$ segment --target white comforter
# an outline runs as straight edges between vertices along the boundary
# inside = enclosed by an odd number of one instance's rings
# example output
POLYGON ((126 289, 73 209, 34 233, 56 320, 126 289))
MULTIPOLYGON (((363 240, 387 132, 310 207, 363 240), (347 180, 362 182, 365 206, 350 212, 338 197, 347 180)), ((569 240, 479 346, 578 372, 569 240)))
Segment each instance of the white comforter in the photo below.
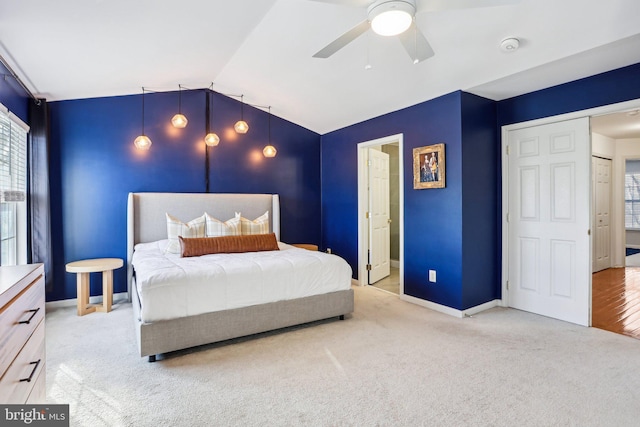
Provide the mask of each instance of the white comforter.
POLYGON ((154 242, 136 245, 132 260, 137 288, 141 303, 141 320, 146 323, 265 303, 298 298, 349 289, 351 285, 351 268, 341 257, 298 248, 279 242, 280 251, 272 251, 229 254, 219 254, 182 258, 177 254, 163 254, 168 240, 154 242))

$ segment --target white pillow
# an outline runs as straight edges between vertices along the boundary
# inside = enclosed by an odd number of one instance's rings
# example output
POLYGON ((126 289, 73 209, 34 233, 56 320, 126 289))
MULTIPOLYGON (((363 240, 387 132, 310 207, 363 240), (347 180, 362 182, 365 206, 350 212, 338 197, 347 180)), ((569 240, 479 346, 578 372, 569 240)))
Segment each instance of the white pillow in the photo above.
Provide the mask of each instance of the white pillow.
MULTIPOLYGON (((252 221, 247 219, 243 217, 240 218, 241 232, 242 235, 267 234, 269 233, 269 215, 267 210, 264 214, 257 218, 252 221)), ((240 215, 237 212, 236 215, 240 215)))
POLYGON ((164 253, 180 253, 180 245, 178 240, 178 236, 189 238, 200 237, 205 237, 205 224, 206 220, 204 214, 200 217, 194 219, 185 224, 183 222, 167 213, 166 212, 167 224, 167 237, 169 241, 164 253))
POLYGON ((205 213, 206 221, 206 236, 211 237, 232 236, 241 235, 240 220, 240 214, 236 213, 235 217, 224 222, 221 221, 211 216, 207 213, 205 213))

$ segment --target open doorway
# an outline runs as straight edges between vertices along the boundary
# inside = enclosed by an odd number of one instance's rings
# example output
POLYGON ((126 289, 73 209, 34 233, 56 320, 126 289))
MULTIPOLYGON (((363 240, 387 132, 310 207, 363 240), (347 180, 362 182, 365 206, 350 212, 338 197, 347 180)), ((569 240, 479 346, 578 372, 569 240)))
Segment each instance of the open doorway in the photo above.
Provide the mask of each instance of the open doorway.
POLYGON ((371 285, 379 289, 399 295, 404 295, 403 278, 403 186, 402 135, 398 134, 358 144, 358 280, 360 285, 371 285))
POLYGON ((607 223, 607 219, 597 213, 606 198, 597 197, 598 188, 604 184, 598 182, 602 166, 594 169, 594 223, 593 250, 594 264, 592 282, 592 326, 602 329, 631 336, 640 339, 640 256, 636 253, 640 251, 640 111, 636 108, 598 116, 591 118, 591 125, 594 156, 610 159, 611 169, 610 232, 606 233, 599 232, 598 224, 607 223), (603 255, 609 249, 611 254, 611 260, 597 267, 604 260, 603 255))
MULTIPOLYGON (((628 150, 639 150, 640 142, 610 145, 607 149, 612 162, 611 171, 612 201, 611 216, 611 262, 613 267, 591 275, 592 268, 593 218, 591 199, 592 178, 582 173, 580 179, 564 179, 572 176, 568 161, 554 160, 552 174, 532 162, 520 165, 516 162, 538 156, 538 145, 541 140, 544 146, 553 148, 555 154, 563 154, 573 147, 580 147, 580 159, 571 163, 577 168, 591 170, 591 154, 598 153, 595 138, 599 132, 605 135, 598 122, 599 117, 621 112, 629 116, 639 116, 634 110, 640 110, 640 99, 504 126, 502 128, 502 227, 503 231, 502 248, 502 289, 503 305, 542 314, 534 309, 519 306, 518 296, 523 294, 522 303, 530 303, 534 298, 528 298, 527 290, 538 290, 538 284, 549 285, 549 277, 556 282, 555 294, 577 295, 576 290, 580 291, 580 303, 575 306, 581 312, 581 322, 564 318, 568 312, 562 308, 547 316, 592 326, 600 327, 597 318, 598 313, 596 274, 614 271, 624 271, 624 245, 617 242, 624 242, 624 158, 629 156, 628 150), (558 197, 550 201, 556 211, 564 206, 567 214, 579 213, 582 223, 571 236, 589 235, 589 240, 573 246, 581 252, 575 255, 573 250, 558 251, 569 239, 560 239, 558 233, 552 232, 555 247, 547 244, 540 246, 536 238, 524 239, 517 229, 521 224, 535 223, 539 211, 547 215, 551 211, 546 207, 540 211, 537 196, 539 188, 550 189, 549 180, 539 181, 542 175, 555 179, 551 187, 558 197), (586 125, 587 136, 582 135, 586 126, 579 126, 580 136, 562 138, 563 132, 553 132, 549 135, 555 145, 550 146, 548 138, 542 139, 534 135, 519 135, 527 130, 542 130, 548 125, 574 122, 588 118, 586 125), (541 271, 535 260, 538 254, 537 245, 546 250, 545 257, 550 248, 559 252, 549 259, 557 266, 569 265, 569 270, 551 269, 552 275, 541 271), (573 200, 574 191, 581 196, 580 206, 566 202, 573 200), (570 263, 563 263, 560 254, 572 259, 570 263), (511 192, 511 184, 524 186, 511 192), (581 143, 564 145, 575 138, 581 143), (513 266, 518 261, 526 271, 513 266), (586 212, 588 221, 582 221, 586 212), (562 271, 572 274, 557 274, 562 271)), ((618 314, 627 312, 627 305, 616 308, 618 314)), ((541 232, 552 230, 550 225, 535 229, 541 232)), ((632 319, 628 317, 623 321, 617 320, 619 324, 628 325, 632 319)), ((640 133, 640 123, 634 122, 633 127, 640 133)), ((640 299, 634 304, 640 307, 640 299)))

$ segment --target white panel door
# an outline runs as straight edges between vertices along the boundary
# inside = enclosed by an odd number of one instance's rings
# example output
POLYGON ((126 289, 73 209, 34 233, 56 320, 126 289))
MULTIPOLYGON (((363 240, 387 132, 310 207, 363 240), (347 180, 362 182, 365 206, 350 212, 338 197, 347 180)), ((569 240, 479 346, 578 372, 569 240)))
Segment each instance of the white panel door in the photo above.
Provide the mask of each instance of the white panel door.
POLYGON ((508 239, 508 302, 511 307, 587 326, 589 325, 591 275, 590 270, 590 151, 589 118, 578 119, 511 131, 508 134, 508 239))
POLYGON ((390 275, 390 236, 389 187, 389 155, 375 149, 368 149, 369 202, 369 257, 371 268, 369 275, 369 284, 372 284, 390 275))
POLYGON ((592 164, 593 186, 593 222, 592 229, 594 232, 592 262, 592 271, 594 272, 603 270, 611 267, 611 237, 610 220, 611 198, 611 175, 612 161, 608 159, 593 157, 592 164))

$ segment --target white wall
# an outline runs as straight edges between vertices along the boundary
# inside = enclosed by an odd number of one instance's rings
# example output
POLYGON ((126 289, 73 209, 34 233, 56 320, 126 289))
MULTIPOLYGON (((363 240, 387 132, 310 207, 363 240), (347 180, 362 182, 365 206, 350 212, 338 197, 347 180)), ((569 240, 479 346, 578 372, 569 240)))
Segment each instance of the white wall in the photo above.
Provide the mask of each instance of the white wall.
POLYGON ((625 234, 626 240, 626 247, 630 247, 640 249, 640 231, 638 230, 626 230, 625 234))
POLYGON ((597 133, 591 133, 592 143, 592 154, 604 158, 613 159, 615 155, 615 140, 597 133))

